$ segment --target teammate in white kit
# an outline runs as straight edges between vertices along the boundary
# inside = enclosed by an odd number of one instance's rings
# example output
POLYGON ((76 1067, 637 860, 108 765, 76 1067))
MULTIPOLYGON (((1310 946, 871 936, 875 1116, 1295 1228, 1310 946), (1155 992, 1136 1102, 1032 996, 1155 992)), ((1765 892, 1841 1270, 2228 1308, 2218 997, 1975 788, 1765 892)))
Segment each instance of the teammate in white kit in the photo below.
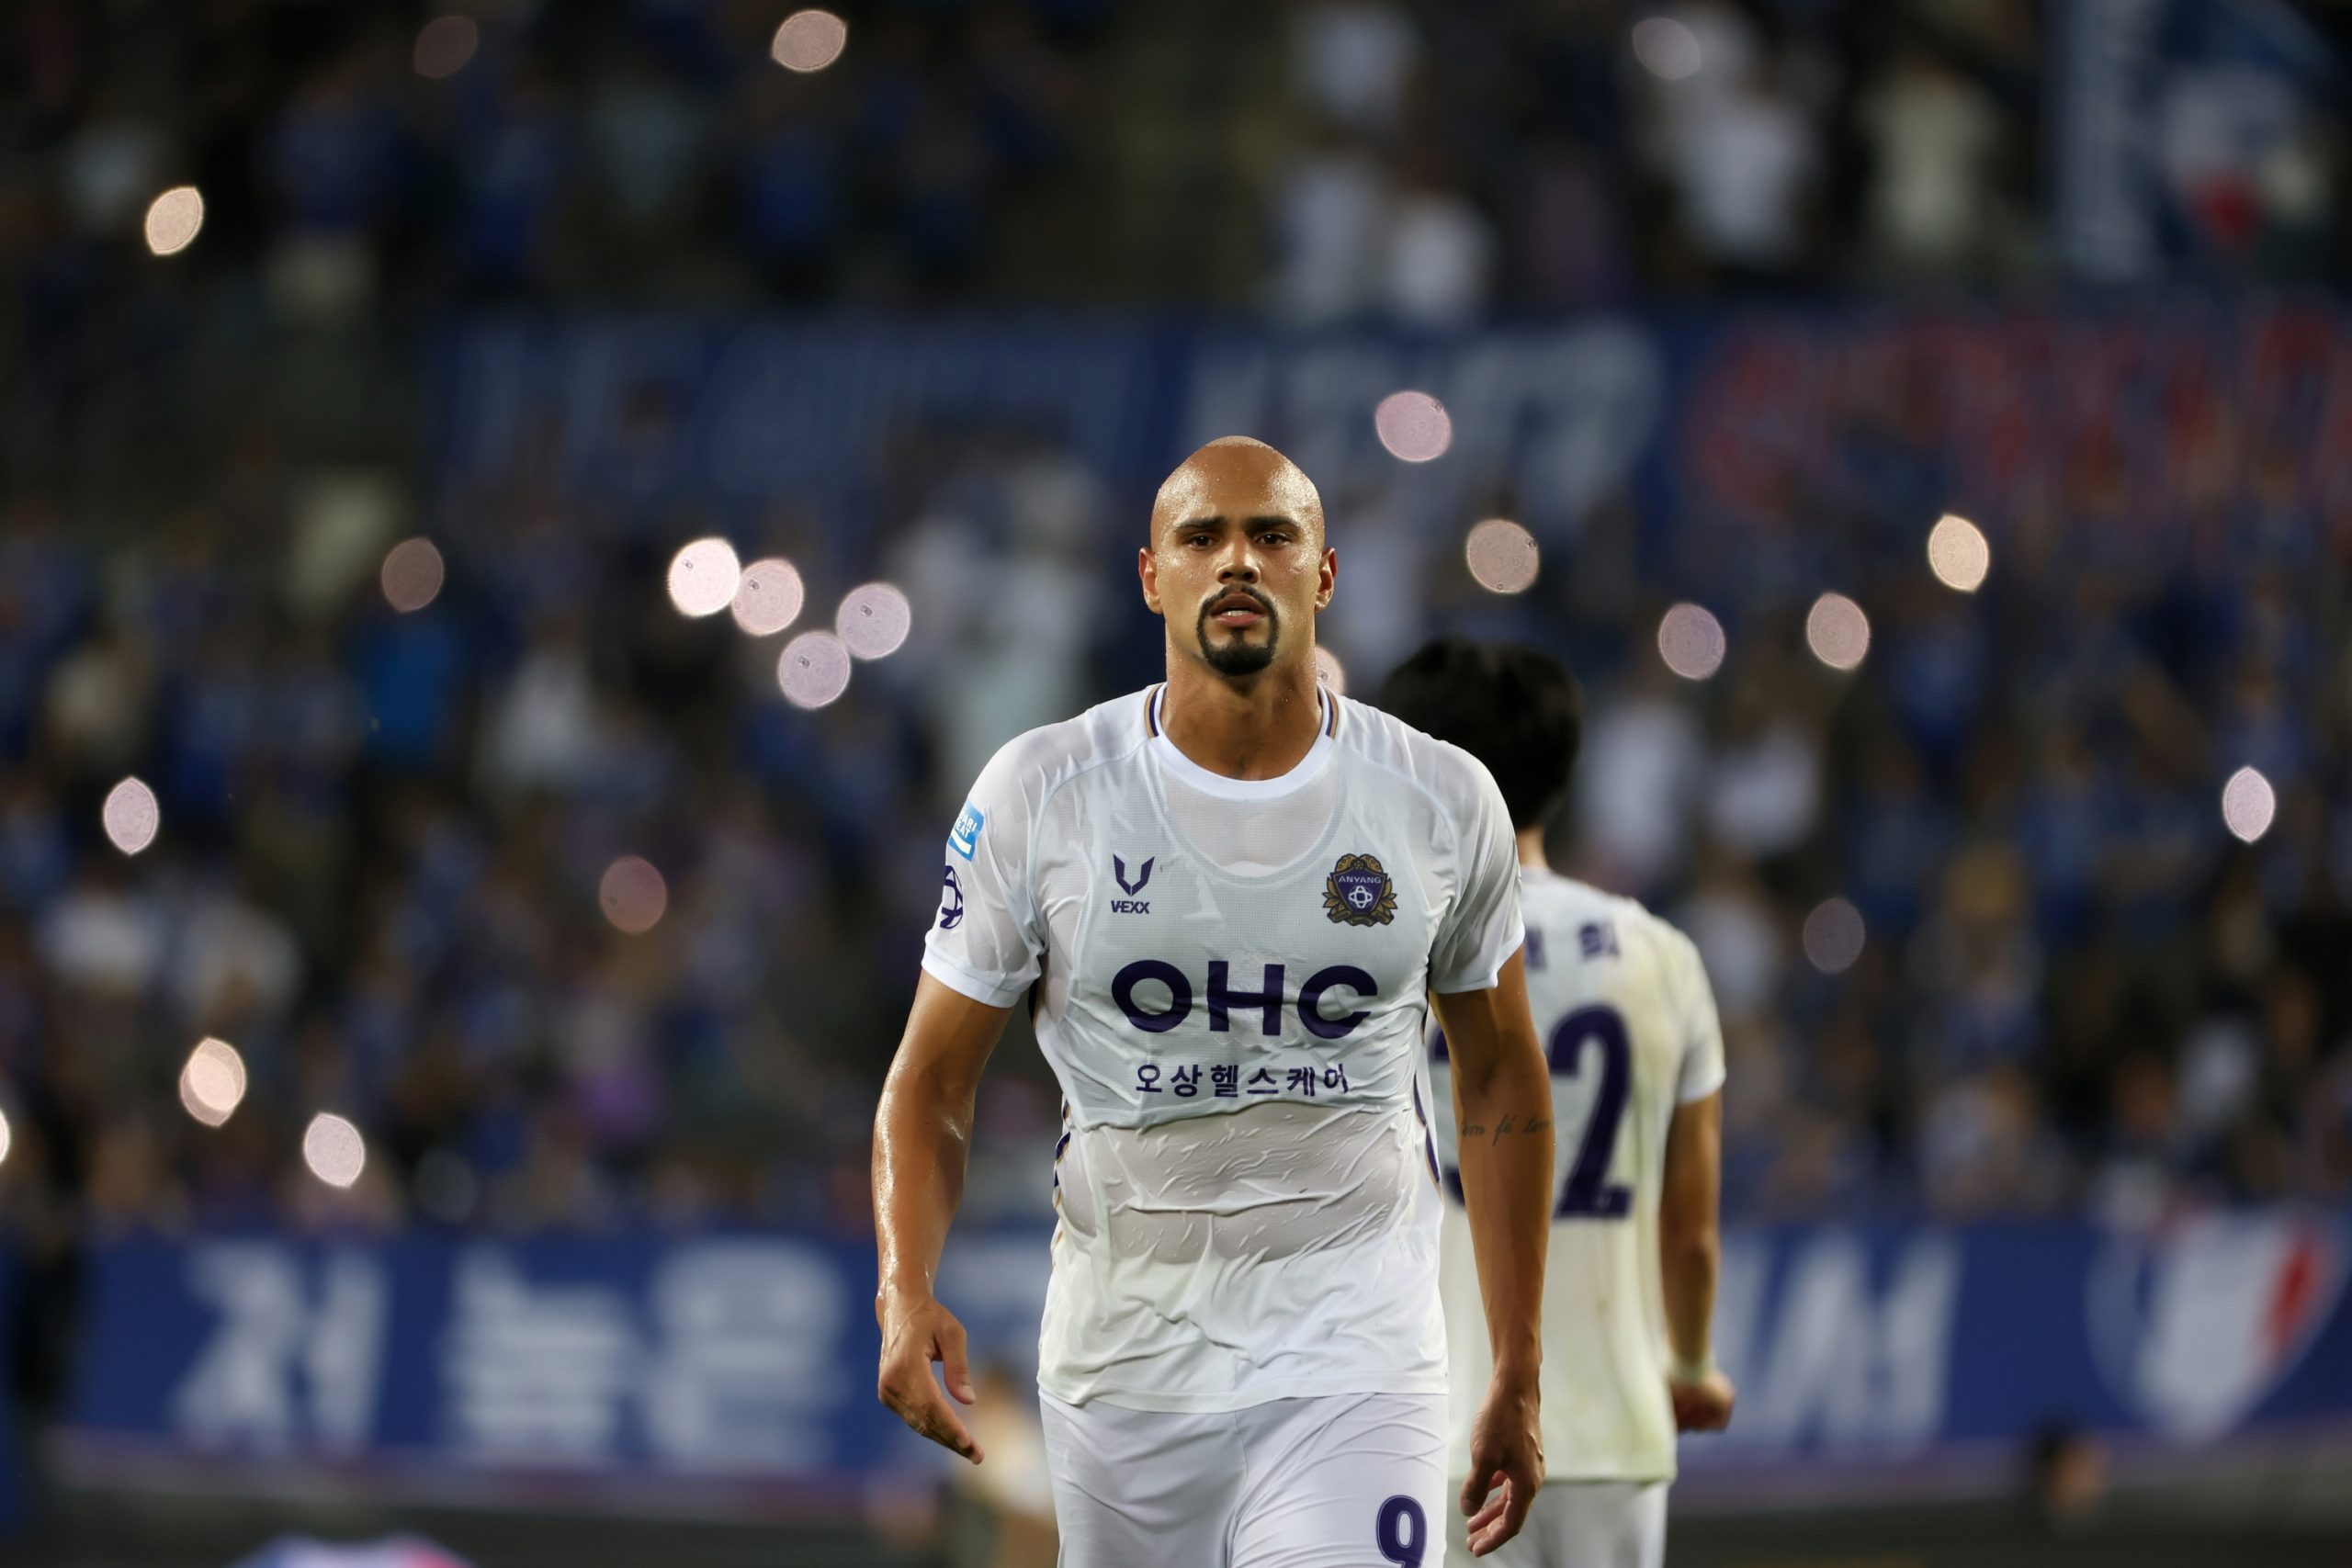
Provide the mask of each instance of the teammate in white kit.
POLYGON ((1038 1382, 1064 1568, 1436 1568, 1443 1553, 1449 1433, 1473 1550, 1488 1552, 1516 1533, 1541 1478, 1539 1298, 1552 1163, 1549 1082, 1526 1005, 1513 831, 1497 786, 1475 759, 1317 685, 1313 626, 1336 581, 1319 500, 1304 473, 1263 443, 1228 437, 1191 457, 1160 488, 1138 570, 1146 604, 1166 620, 1167 681, 1014 739, 984 770, 946 841, 940 910, 876 1123, 875 1183, 880 1258, 881 1398, 917 1430, 977 1462, 982 1456, 930 1371, 939 1361, 949 1395, 973 1402, 964 1331, 933 1288, 964 1173, 976 1083, 1012 1006, 1025 1000, 1066 1100, 1038 1382), (1449 1423, 1445 1324, 1438 1284, 1440 1197, 1422 1028, 1431 993, 1451 1039, 1458 1113, 1508 1133, 1465 1144, 1458 1170, 1487 1308, 1476 1334, 1495 1370, 1449 1423))
MULTIPOLYGON (((1390 677, 1380 700, 1386 710, 1479 756, 1498 781, 1519 834, 1530 1005, 1547 1050, 1558 1139, 1553 1226, 1544 1298, 1543 1425, 1548 1475, 1522 1534, 1495 1560, 1521 1568, 1656 1568, 1663 1560, 1666 1493, 1676 1469, 1675 1430, 1719 1429, 1729 1421, 1735 1391, 1710 1359, 1710 1324, 1718 1265, 1716 1224, 1723 1049, 1715 1006, 1696 950, 1686 937, 1634 902, 1553 874, 1544 858, 1542 825, 1565 793, 1581 731, 1577 689, 1557 662, 1532 650, 1443 639, 1422 649, 1390 677)), ((1475 1322, 1477 1283, 1460 1208, 1453 1206, 1444 1225, 1443 1274, 1449 1328, 1475 1322)), ((1453 1389, 1478 1389, 1489 1373, 1478 1335, 1451 1334, 1453 1389)), ((1450 1177, 1457 1156, 1442 1131, 1441 1163, 1450 1177)), ((1441 1039, 1437 1076, 1448 1074, 1451 1039, 1441 1039)))

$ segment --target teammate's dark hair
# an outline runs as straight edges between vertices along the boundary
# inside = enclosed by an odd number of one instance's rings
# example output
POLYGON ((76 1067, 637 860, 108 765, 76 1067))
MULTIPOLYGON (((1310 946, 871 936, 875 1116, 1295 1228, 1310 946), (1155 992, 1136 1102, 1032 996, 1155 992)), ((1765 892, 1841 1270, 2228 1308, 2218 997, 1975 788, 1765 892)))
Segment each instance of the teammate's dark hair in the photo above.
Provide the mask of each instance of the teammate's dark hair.
POLYGON ((1577 684, 1558 660, 1527 647, 1479 644, 1455 636, 1434 639, 1412 655, 1387 678, 1377 705, 1417 729, 1461 747, 1483 761, 1496 780, 1516 829, 1542 823, 1564 797, 1580 743, 1583 703, 1577 684))

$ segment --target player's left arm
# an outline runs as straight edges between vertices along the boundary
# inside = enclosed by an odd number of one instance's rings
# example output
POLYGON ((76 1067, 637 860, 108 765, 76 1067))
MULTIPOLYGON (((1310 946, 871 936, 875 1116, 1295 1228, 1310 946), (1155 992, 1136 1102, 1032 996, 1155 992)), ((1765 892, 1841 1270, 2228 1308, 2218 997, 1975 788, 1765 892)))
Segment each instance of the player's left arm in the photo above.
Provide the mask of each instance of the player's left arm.
POLYGON ((1548 1072, 1526 998, 1523 954, 1514 951, 1490 988, 1433 996, 1448 1044, 1457 1118, 1459 1170, 1493 1357, 1494 1376, 1473 1431, 1470 1477, 1462 1496, 1474 1555, 1486 1555, 1518 1534, 1544 1475, 1539 1418, 1540 1324, 1554 1162, 1552 1093, 1548 1072))

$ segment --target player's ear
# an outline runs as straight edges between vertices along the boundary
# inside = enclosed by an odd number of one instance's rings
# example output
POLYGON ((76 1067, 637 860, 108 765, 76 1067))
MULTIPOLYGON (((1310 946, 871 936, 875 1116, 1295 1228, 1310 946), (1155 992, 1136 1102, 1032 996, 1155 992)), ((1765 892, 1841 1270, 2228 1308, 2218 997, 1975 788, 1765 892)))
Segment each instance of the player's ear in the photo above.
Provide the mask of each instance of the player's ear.
POLYGON ((1152 551, 1148 547, 1141 547, 1138 553, 1138 576, 1144 601, 1150 611, 1157 615, 1163 613, 1157 587, 1156 564, 1152 551))
POLYGON ((1318 569, 1318 584, 1316 600, 1316 607, 1318 611, 1328 607, 1332 599, 1336 585, 1336 550, 1327 546, 1322 552, 1318 569))

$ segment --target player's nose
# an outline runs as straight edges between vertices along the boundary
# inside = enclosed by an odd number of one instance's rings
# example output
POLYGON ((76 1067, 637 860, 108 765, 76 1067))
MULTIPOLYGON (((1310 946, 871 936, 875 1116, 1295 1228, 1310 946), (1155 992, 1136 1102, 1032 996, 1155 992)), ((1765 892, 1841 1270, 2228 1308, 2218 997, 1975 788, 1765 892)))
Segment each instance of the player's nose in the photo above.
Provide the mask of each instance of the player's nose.
POLYGON ((1260 574, 1253 546, 1246 538, 1233 541, 1227 546, 1218 563, 1218 578, 1221 582, 1229 581, 1256 582, 1260 574))

